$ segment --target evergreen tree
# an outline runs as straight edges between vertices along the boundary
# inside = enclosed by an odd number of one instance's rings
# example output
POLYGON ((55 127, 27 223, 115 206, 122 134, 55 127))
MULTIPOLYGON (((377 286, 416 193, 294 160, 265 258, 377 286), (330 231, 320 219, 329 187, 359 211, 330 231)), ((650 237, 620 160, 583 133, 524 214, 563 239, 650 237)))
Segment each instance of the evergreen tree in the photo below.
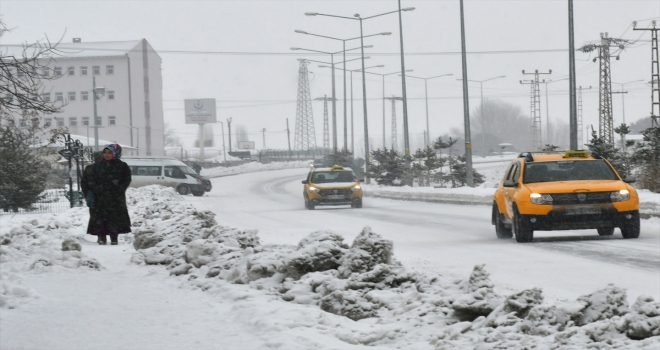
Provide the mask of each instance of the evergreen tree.
POLYGON ((655 126, 647 129, 643 132, 643 142, 638 143, 635 147, 632 157, 632 163, 638 167, 637 175, 639 179, 639 183, 642 188, 648 189, 656 193, 660 193, 660 127, 655 126))
POLYGON ((325 158, 325 164, 327 167, 331 167, 335 165, 346 167, 354 167, 354 161, 353 152, 346 150, 336 150, 328 154, 325 158))
POLYGON ((627 157, 618 149, 613 145, 606 142, 605 138, 598 136, 595 130, 592 130, 592 137, 590 142, 586 145, 589 149, 591 151, 596 153, 610 162, 620 176, 625 177, 630 174, 630 163, 627 157))
MULTIPOLYGON (((450 156, 448 161, 449 163, 450 173, 444 177, 452 183, 452 187, 461 187, 467 185, 466 158, 463 154, 459 156, 450 156)), ((473 170, 473 184, 476 186, 481 184, 485 181, 483 176, 474 169, 473 170)))
POLYGON ((554 151, 560 148, 561 147, 551 144, 546 144, 544 148, 541 150, 546 151, 554 151))
POLYGON ((408 173, 408 169, 406 167, 406 158, 400 153, 393 149, 388 149, 386 148, 383 150, 378 149, 372 152, 369 161, 369 176, 375 180, 379 185, 394 186, 402 186, 408 173))
POLYGON ((431 186, 431 181, 442 176, 442 167, 444 164, 444 158, 439 158, 435 149, 427 147, 424 149, 418 149, 414 155, 414 158, 418 161, 413 164, 412 172, 415 179, 416 178, 420 186, 424 186, 428 187, 431 186))

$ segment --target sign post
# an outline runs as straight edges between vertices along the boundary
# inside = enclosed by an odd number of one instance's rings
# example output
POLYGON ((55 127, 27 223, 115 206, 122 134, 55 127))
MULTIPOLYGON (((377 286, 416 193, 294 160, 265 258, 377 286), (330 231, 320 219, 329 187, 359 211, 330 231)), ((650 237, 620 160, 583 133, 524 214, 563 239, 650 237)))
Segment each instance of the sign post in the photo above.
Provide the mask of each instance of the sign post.
POLYGON ((185 111, 185 124, 199 124, 199 161, 204 161, 204 124, 209 123, 216 123, 216 114, 215 99, 184 99, 185 111))

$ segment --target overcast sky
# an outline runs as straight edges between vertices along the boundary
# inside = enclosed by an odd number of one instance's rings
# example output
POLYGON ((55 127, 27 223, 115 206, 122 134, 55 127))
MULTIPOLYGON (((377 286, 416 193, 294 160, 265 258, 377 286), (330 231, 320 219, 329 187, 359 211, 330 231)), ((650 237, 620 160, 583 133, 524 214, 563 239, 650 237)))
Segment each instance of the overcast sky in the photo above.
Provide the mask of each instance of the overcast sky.
MULTIPOLYGON (((244 124, 259 149, 262 145, 261 130, 265 127, 267 148, 286 148, 286 117, 293 133, 295 125, 299 57, 327 62, 329 55, 316 56, 290 51, 291 46, 324 51, 341 51, 341 42, 293 33, 295 29, 340 38, 359 37, 359 22, 334 18, 304 16, 305 11, 350 16, 359 13, 364 17, 396 10, 397 0, 313 1, 250 1, 138 1, 66 1, 0 0, 0 12, 3 21, 14 31, 2 38, 4 44, 41 40, 46 36, 68 42, 79 36, 83 42, 147 39, 163 59, 163 91, 165 119, 190 147, 197 127, 184 125, 183 100, 187 98, 216 98, 219 121, 231 117, 235 125, 244 124)), ((568 76, 568 25, 566 0, 465 0, 465 7, 468 60, 468 79, 483 80, 502 75, 507 77, 484 83, 484 97, 502 99, 516 104, 529 114, 529 85, 520 85, 523 70, 554 71, 544 79, 561 80, 568 76)), ((417 8, 402 15, 406 69, 414 70, 411 75, 426 77, 451 73, 455 76, 428 81, 431 135, 437 136, 463 124, 461 76, 459 0, 406 1, 401 6, 417 8)), ((632 21, 639 20, 639 27, 647 27, 652 19, 660 19, 660 0, 575 0, 575 47, 599 40, 601 32, 609 32, 609 36, 639 41, 620 54, 620 60, 612 60, 612 80, 620 83, 651 78, 650 32, 632 31, 632 21)), ((400 70, 398 16, 393 14, 364 21, 364 35, 390 31, 392 35, 366 38, 364 43, 375 47, 367 50, 367 66, 386 65, 373 72, 388 73, 400 70)), ((595 55, 577 52, 577 85, 594 89, 584 92, 584 124, 598 128, 598 63, 591 62, 595 55)), ((425 126, 424 81, 406 79, 411 140, 421 139, 425 126)), ((382 131, 381 77, 367 76, 369 130, 376 146, 380 147, 382 131)), ((650 114, 650 87, 641 82, 625 86, 626 121, 631 122, 650 114)), ((549 85, 549 117, 568 120, 568 82, 560 81, 549 85)), ((312 98, 331 94, 330 71, 312 63, 310 77, 312 98)), ((360 76, 354 73, 354 109, 356 144, 362 142, 363 128, 360 76)), ((322 146, 323 102, 314 101, 314 115, 318 145, 322 146)), ((386 96, 401 96, 401 79, 395 74, 386 78, 386 96)), ((613 102, 615 126, 622 122, 621 95, 614 95, 613 102)), ((480 92, 478 83, 469 86, 471 110, 479 104, 480 92)), ((343 108, 340 100, 337 109, 340 146, 343 139, 343 108)), ((343 95, 342 75, 337 71, 336 79, 338 99, 343 95)), ((545 85, 542 85, 542 119, 546 122, 545 85)), ((347 69, 359 69, 359 61, 347 63, 347 69)), ((388 135, 391 109, 389 103, 386 107, 388 135)), ((402 111, 400 103, 397 109, 400 131, 402 111)), ((347 43, 347 48, 358 47, 358 41, 347 43)), ((612 90, 621 90, 615 83, 612 90)))

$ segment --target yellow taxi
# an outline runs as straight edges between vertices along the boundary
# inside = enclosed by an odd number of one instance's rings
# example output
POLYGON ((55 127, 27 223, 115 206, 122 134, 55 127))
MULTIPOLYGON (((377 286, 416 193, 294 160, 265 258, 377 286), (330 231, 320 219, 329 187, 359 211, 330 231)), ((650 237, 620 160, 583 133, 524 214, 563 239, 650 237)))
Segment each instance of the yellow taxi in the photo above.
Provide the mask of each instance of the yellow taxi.
POLYGON ((339 166, 336 165, 330 168, 312 168, 309 173, 306 179, 301 182, 305 185, 303 193, 305 205, 306 209, 313 210, 316 206, 333 205, 351 205, 352 208, 362 208, 362 188, 359 181, 351 168, 339 166))
POLYGON ((600 236, 609 236, 613 234, 616 227, 620 228, 623 238, 637 238, 640 233, 639 200, 638 194, 630 184, 635 182, 634 177, 621 178, 609 162, 594 152, 579 151, 555 152, 533 152, 521 153, 508 167, 494 196, 492 215, 492 223, 495 227, 497 238, 511 238, 514 234, 518 242, 532 242, 534 231, 586 229, 596 229, 600 236))

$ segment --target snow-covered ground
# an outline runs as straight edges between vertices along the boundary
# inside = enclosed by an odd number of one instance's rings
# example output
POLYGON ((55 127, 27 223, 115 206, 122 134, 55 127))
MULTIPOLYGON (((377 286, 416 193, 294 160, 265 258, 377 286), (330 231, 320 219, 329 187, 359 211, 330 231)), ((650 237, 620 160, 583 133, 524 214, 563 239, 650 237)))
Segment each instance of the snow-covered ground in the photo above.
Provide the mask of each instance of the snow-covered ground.
POLYGON ((253 162, 231 167, 221 167, 202 169, 201 175, 210 178, 256 172, 275 170, 299 168, 309 168, 310 160, 278 162, 272 162, 267 164, 263 164, 258 162, 253 162))
POLYGON ((625 349, 660 349, 660 227, 660 218, 643 220, 640 239, 623 240, 618 233, 611 237, 599 237, 594 230, 539 233, 532 244, 518 244, 513 240, 498 240, 490 223, 490 207, 482 205, 470 206, 365 198, 363 210, 329 207, 312 211, 304 210, 301 183, 307 169, 288 169, 212 179, 214 190, 203 197, 180 197, 170 189, 150 188, 131 190, 129 204, 135 231, 117 246, 98 246, 85 234, 87 214, 83 207, 59 214, 0 217, 0 347, 4 349, 65 348, 69 349, 202 348, 352 348, 491 349, 498 348, 625 349))

